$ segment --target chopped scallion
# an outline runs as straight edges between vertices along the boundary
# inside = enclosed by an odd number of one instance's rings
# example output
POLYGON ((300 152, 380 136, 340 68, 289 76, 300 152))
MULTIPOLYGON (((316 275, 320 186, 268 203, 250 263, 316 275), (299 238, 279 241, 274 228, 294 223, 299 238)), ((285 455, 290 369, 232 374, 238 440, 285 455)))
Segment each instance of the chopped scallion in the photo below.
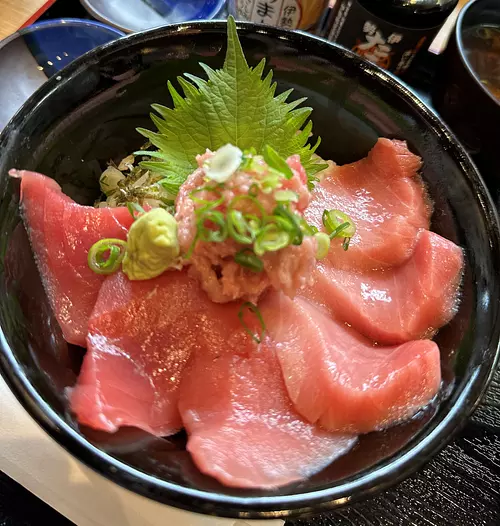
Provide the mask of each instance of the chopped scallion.
POLYGON ((191 199, 196 203, 202 206, 196 209, 196 214, 199 215, 203 213, 208 210, 214 209, 220 206, 224 201, 223 196, 215 200, 209 200, 201 199, 191 196, 191 199))
POLYGON ((227 225, 229 234, 236 242, 243 244, 251 244, 255 238, 260 226, 260 221, 256 216, 250 215, 244 216, 242 212, 234 209, 230 209, 227 214, 227 225))
POLYGON ((341 224, 334 230, 329 234, 330 239, 332 239, 336 237, 342 237, 341 235, 349 226, 349 222, 345 222, 341 224))
POLYGON ((253 183, 250 187, 248 191, 248 195, 249 195, 252 197, 257 197, 259 190, 259 188, 257 184, 255 183, 253 183))
POLYGON ((269 194, 276 189, 282 187, 282 182, 284 175, 280 172, 279 172, 272 168, 269 168, 267 174, 261 178, 259 183, 261 191, 266 194, 269 194))
POLYGON ((317 242, 316 258, 320 260, 327 256, 330 246, 330 238, 327 233, 319 232, 314 235, 317 242))
POLYGON ((303 240, 303 232, 300 225, 299 216, 290 211, 286 206, 280 204, 275 207, 273 212, 275 216, 283 218, 287 220, 289 228, 285 230, 289 233, 291 242, 294 245, 300 245, 303 240))
POLYGON ((188 250, 184 256, 184 259, 189 259, 193 253, 197 242, 199 238, 198 232, 197 232, 188 250))
POLYGON ((199 240, 206 242, 222 242, 226 240, 228 233, 227 224, 223 213, 218 211, 210 210, 201 215, 197 223, 199 240), (208 220, 211 224, 209 227, 205 224, 208 220))
POLYGON ((293 202, 295 203, 299 201, 299 197, 297 193, 290 190, 279 190, 274 193, 274 196, 277 202, 293 202))
POLYGON ((257 306, 250 302, 245 302, 241 307, 238 313, 238 317, 242 325, 245 330, 257 344, 261 343, 264 337, 266 328, 261 312, 257 306), (244 320, 245 309, 249 309, 250 313, 254 314, 258 321, 261 329, 259 334, 257 334, 251 330, 244 320))
POLYGON ((256 197, 249 195, 238 195, 232 199, 228 206, 228 211, 232 209, 240 210, 245 213, 249 213, 260 214, 261 218, 265 216, 265 211, 262 205, 256 197))
POLYGON ((241 164, 239 168, 242 171, 252 171, 252 169, 254 165, 254 158, 257 154, 255 148, 251 148, 247 150, 244 150, 242 159, 241 164))
POLYGON ((292 179, 293 175, 292 169, 287 164, 286 160, 281 157, 278 152, 268 145, 266 145, 263 150, 263 156, 265 161, 268 165, 270 167, 284 175, 288 179, 292 179))
POLYGON ((88 253, 88 264, 90 269, 97 274, 111 274, 119 270, 122 261, 125 255, 127 245, 125 241, 119 239, 109 238, 107 239, 103 239, 95 243, 90 249, 88 253))
POLYGON ((332 240, 333 237, 353 237, 356 231, 354 223, 348 215, 338 210, 324 210, 322 220, 327 232, 332 240))
POLYGON ((313 225, 308 224, 306 220, 305 219, 301 217, 299 220, 300 227, 302 231, 305 235, 311 236, 318 232, 319 231, 317 227, 313 225))
POLYGON ((260 231, 254 243, 254 250, 257 255, 261 256, 266 252, 274 252, 286 247, 290 244, 290 236, 287 231, 282 230, 275 224, 268 224, 260 231))
POLYGON ((250 249, 245 249, 235 254, 234 258, 235 262, 241 266, 249 269, 257 273, 262 271, 264 267, 262 260, 255 255, 250 249))

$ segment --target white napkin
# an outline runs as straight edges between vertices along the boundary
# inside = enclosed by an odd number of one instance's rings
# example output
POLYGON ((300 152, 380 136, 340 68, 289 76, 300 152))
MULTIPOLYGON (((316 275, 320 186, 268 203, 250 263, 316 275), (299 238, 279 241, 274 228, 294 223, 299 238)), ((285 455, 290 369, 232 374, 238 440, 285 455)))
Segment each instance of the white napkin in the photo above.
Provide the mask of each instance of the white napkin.
POLYGON ((126 490, 100 476, 76 460, 44 432, 27 413, 14 396, 0 375, 0 470, 1 470, 79 526, 253 526, 257 525, 282 526, 284 521, 246 521, 208 517, 179 510, 149 500, 126 490))

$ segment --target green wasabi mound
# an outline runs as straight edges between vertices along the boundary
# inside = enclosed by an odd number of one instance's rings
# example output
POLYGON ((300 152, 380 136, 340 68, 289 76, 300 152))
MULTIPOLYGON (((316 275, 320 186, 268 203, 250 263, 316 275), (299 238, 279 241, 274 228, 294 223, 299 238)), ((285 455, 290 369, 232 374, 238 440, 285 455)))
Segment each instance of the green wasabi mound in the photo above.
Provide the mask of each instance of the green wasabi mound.
POLYGON ((127 250, 122 265, 123 271, 130 280, 146 280, 159 276, 174 264, 179 255, 180 251, 177 235, 177 223, 172 215, 162 208, 157 208, 141 215, 133 224, 128 232, 127 250))

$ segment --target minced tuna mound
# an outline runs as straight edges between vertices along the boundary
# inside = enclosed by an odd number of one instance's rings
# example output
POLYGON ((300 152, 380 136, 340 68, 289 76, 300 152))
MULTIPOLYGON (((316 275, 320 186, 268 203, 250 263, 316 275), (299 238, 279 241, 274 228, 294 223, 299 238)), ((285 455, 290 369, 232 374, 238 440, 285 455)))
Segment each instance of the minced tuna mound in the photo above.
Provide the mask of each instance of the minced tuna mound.
MULTIPOLYGON (((317 244, 313 237, 304 237, 302 244, 287 247, 275 252, 266 252, 261 258, 265 267, 262 272, 254 272, 233 261, 235 254, 241 250, 242 246, 231 238, 219 243, 197 241, 189 259, 191 275, 197 278, 212 301, 222 303, 239 299, 254 302, 270 286, 283 292, 291 298, 304 286, 311 283, 311 277, 315 268, 317 244)), ((181 253, 187 254, 190 250, 197 234, 195 210, 201 206, 200 201, 214 201, 223 197, 223 203, 216 209, 223 212, 227 211, 227 205, 237 196, 248 195, 256 177, 265 177, 267 166, 262 160, 263 172, 237 171, 224 185, 221 191, 198 190, 206 184, 206 175, 202 164, 214 154, 208 150, 204 155, 198 156, 197 160, 199 168, 192 173, 181 187, 176 200, 176 213, 175 218, 179 226, 178 235, 181 253), (196 200, 191 199, 195 190, 196 200)), ((284 181, 280 190, 291 190, 297 194, 299 201, 290 204, 291 210, 302 213, 309 204, 311 196, 307 186, 307 177, 298 155, 287 158, 287 163, 292 170, 293 177, 284 181)), ((265 193, 258 189, 253 195, 267 214, 271 214, 276 205, 273 193, 265 193)), ((250 200, 242 200, 237 209, 245 213, 256 213, 250 200)))

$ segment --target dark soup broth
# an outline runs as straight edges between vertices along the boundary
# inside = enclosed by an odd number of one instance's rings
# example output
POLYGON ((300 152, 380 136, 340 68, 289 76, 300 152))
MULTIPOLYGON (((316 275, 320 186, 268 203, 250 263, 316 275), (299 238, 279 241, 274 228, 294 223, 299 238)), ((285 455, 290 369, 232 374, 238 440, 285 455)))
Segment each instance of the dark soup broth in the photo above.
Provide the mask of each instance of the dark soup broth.
POLYGON ((492 95, 500 101, 500 26, 492 26, 478 25, 464 31, 463 36, 463 41, 466 57, 481 82, 488 90, 492 95))

